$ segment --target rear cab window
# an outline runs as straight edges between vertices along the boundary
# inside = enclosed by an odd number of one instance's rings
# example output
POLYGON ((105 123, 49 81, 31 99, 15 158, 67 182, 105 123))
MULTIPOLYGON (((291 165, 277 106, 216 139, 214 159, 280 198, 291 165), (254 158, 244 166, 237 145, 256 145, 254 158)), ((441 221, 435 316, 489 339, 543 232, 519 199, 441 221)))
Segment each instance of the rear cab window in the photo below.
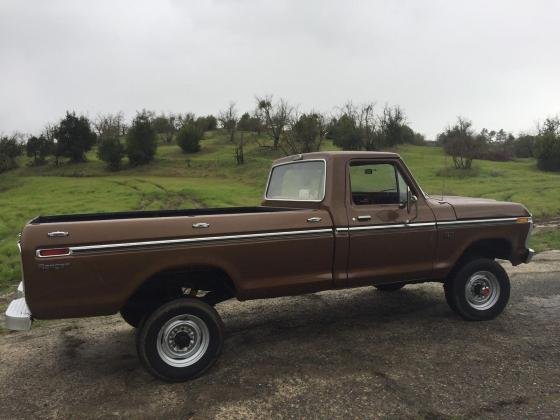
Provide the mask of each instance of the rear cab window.
POLYGON ((311 201, 318 202, 324 200, 325 192, 326 164, 324 160, 308 160, 306 161, 291 162, 274 166, 271 171, 265 197, 268 200, 297 201, 311 201))

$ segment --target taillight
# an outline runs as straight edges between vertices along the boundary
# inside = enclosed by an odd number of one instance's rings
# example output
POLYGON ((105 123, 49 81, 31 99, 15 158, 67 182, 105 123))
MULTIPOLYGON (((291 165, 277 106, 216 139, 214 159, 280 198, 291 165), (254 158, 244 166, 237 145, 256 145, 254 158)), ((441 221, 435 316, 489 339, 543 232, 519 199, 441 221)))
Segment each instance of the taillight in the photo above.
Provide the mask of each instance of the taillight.
POLYGON ((36 256, 40 257, 50 257, 65 256, 70 255, 71 252, 69 248, 51 248, 49 249, 43 249, 37 250, 36 256))

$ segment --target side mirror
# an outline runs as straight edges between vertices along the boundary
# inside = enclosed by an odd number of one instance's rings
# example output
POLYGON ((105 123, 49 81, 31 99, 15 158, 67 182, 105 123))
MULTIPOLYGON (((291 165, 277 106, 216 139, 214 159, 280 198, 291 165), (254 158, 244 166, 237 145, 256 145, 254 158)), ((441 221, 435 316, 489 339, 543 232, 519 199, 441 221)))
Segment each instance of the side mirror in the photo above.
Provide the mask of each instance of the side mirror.
POLYGON ((418 215, 418 197, 411 192, 410 188, 407 188, 407 200, 406 204, 407 212, 410 213, 413 206, 414 206, 415 212, 414 217, 408 220, 408 222, 415 219, 418 215))

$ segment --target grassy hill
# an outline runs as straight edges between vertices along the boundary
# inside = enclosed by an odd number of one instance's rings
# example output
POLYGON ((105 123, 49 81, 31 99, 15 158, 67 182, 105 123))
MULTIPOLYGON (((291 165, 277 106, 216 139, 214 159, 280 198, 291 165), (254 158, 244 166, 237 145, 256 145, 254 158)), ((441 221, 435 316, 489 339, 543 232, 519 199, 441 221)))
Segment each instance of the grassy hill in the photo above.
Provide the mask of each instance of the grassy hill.
MULTIPOLYGON (((125 169, 116 173, 108 172, 93 150, 88 156, 88 162, 83 164, 64 164, 58 167, 51 164, 39 167, 29 167, 27 159, 22 159, 20 168, 0 175, 0 290, 17 283, 20 276, 19 259, 15 245, 16 236, 26 221, 40 214, 116 211, 122 210, 257 205, 261 200, 271 160, 281 156, 279 152, 259 146, 266 142, 246 133, 245 165, 237 166, 234 160, 234 146, 221 133, 213 132, 206 135, 200 152, 192 155, 183 154, 177 145, 160 145, 155 162, 142 167, 125 169)), ((560 175, 538 172, 533 159, 504 162, 475 161, 475 169, 466 176, 451 169, 453 163, 437 147, 403 146, 398 149, 426 193, 437 195, 441 193, 483 197, 520 202, 526 205, 538 220, 560 215, 560 175)), ((560 248, 560 231, 553 230, 534 237, 533 242, 537 249, 560 248)), ((331 151, 336 148, 328 142, 323 148, 331 151)))

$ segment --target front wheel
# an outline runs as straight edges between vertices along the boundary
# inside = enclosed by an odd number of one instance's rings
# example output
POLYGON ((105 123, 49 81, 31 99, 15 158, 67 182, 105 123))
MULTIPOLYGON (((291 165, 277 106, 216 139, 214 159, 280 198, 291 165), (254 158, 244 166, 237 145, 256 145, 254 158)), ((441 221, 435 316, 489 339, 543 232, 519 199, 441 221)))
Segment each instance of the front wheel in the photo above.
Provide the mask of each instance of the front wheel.
POLYGON ((217 312, 209 305, 195 298, 179 298, 163 305, 148 316, 139 329, 137 335, 137 351, 142 364, 151 374, 160 379, 171 382, 178 382, 192 379, 200 375, 212 366, 221 352, 223 341, 223 324, 217 312))
POLYGON ((477 321, 493 319, 503 311, 509 301, 510 289, 509 277, 503 268, 495 260, 481 258, 473 260, 467 263, 451 278, 447 280, 444 286, 448 303, 451 308, 466 320, 477 321))

